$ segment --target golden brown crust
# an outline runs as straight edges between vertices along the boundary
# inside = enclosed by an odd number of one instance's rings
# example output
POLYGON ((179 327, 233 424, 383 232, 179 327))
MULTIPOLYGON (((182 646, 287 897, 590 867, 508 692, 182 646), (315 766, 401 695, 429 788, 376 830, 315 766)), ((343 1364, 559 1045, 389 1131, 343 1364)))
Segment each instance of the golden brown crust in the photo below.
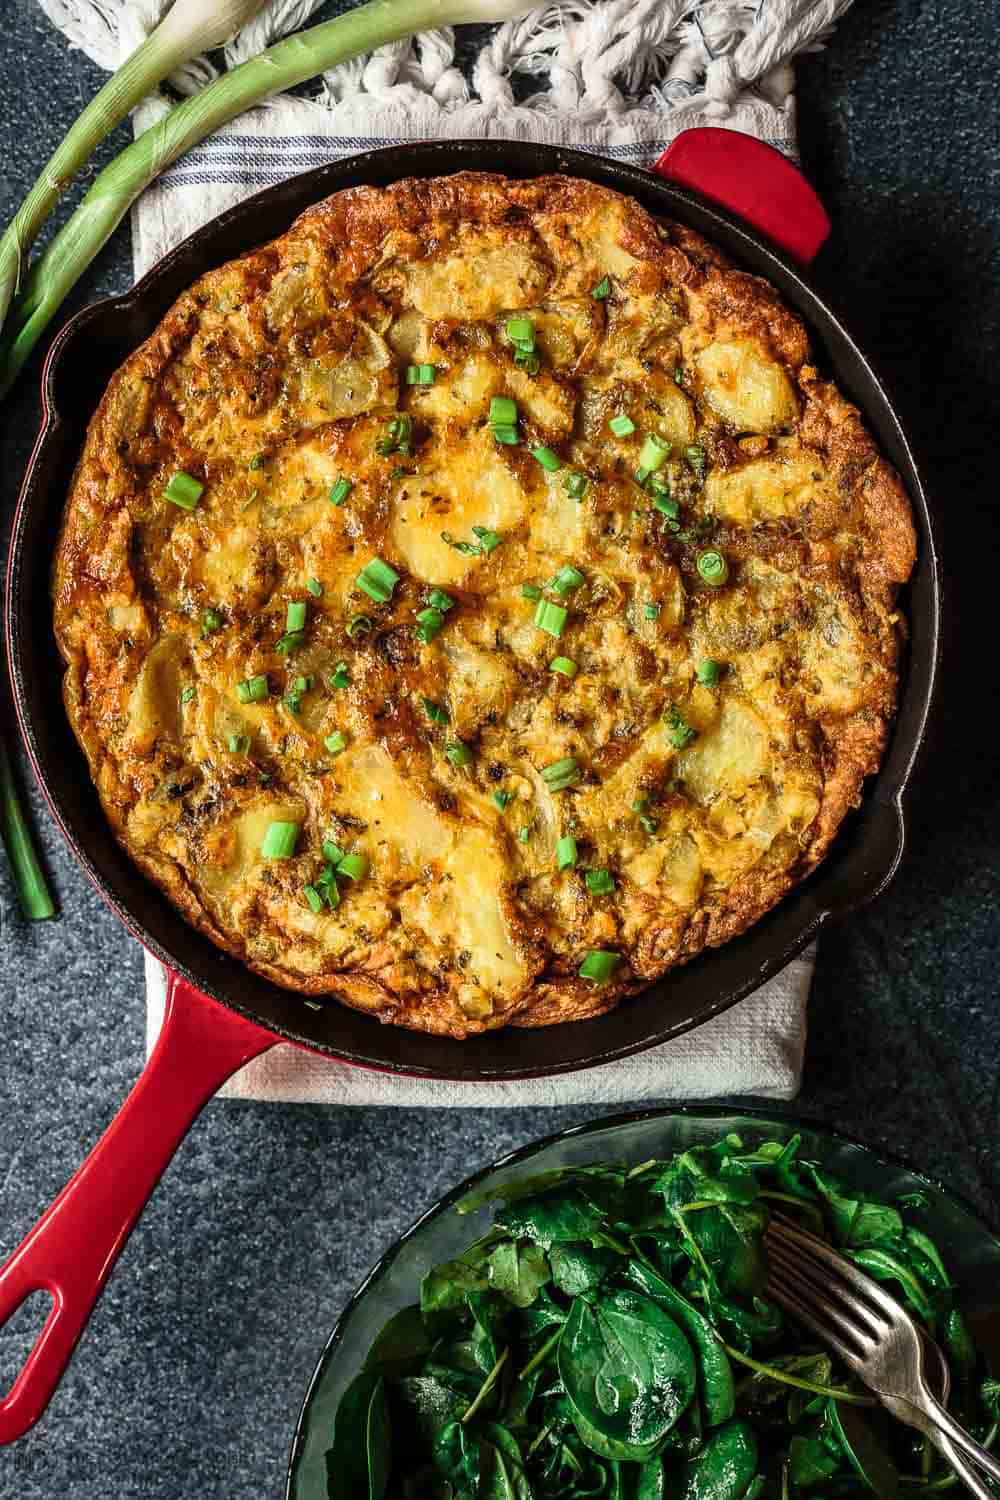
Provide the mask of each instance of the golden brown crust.
POLYGON ((764 281, 739 271, 689 229, 655 223, 636 203, 582 180, 464 175, 343 192, 305 212, 283 238, 201 278, 115 376, 93 419, 64 516, 53 577, 66 706, 117 838, 192 924, 259 972, 306 995, 333 995, 383 1020, 456 1037, 504 1023, 533 1027, 599 1014, 688 958, 745 930, 816 866, 882 756, 895 703, 900 639, 895 594, 914 566, 915 538, 906 494, 850 404, 812 368, 806 330, 764 281), (324 838, 370 859, 365 880, 339 879, 340 907, 312 911, 302 888, 324 891, 324 838), (646 432, 670 441, 668 499, 633 479, 646 432), (356 587, 359 570, 377 555, 400 576, 387 601, 375 603, 356 587), (542 365, 526 371, 504 330, 512 314, 532 318, 542 365), (281 819, 303 828, 293 859, 261 859, 262 832, 281 819), (526 582, 568 613, 558 641, 534 627, 526 582), (494 395, 516 399, 519 442, 495 442, 488 413, 494 395), (612 981, 596 986, 576 973, 591 948, 623 955, 612 981), (180 470, 206 487, 190 513, 163 500, 165 483, 180 470), (425 643, 416 624, 434 584, 456 601, 425 643), (285 655, 276 648, 290 601, 306 603, 309 623, 285 655), (706 587, 696 561, 709 543, 729 564, 725 587, 706 587), (577 784, 552 793, 539 772, 568 755, 579 763, 577 784), (414 421, 405 451, 376 451, 398 411, 414 421), (545 585, 567 563, 585 576, 568 595, 545 585), (407 386, 401 375, 411 362, 436 368, 432 386, 407 386), (267 701, 240 703, 237 684, 265 676, 267 701), (577 868, 557 868, 556 841, 577 839, 577 868), (453 767, 443 751, 457 741, 474 750, 471 767, 453 767), (354 481, 346 505, 329 505, 330 486, 342 474, 354 481), (590 890, 583 870, 609 870, 614 891, 590 890), (550 447, 563 466, 550 474, 531 453, 550 447), (572 679, 549 670, 557 653, 577 663, 572 679), (582 500, 565 491, 568 472, 587 476, 582 500), (347 636, 345 623, 364 612, 372 633, 347 636), (716 684, 697 678, 705 658, 722 664, 716 684), (635 419, 633 435, 608 430, 619 413, 635 419), (447 726, 427 718, 427 700, 448 712, 447 726))

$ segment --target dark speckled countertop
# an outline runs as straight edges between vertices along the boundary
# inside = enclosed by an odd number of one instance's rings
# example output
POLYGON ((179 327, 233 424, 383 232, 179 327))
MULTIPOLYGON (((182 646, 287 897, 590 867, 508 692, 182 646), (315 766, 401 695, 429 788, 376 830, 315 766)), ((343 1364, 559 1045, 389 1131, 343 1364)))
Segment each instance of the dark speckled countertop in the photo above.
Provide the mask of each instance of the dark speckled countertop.
MULTIPOLYGON (((814 271, 821 290, 846 311, 894 392, 926 471, 949 572, 949 644, 943 696, 902 873, 880 903, 824 938, 814 992, 801 1112, 846 1128, 939 1174, 1000 1223, 997 1113, 1000 1072, 1000 823, 992 660, 995 648, 997 361, 1000 344, 1000 157, 992 7, 955 0, 861 0, 840 23, 832 46, 799 67, 799 101, 803 162, 831 211, 835 230, 814 271)), ((586 1109, 430 1112, 213 1103, 190 1133, 134 1234, 46 1418, 25 1441, 0 1456, 0 1496, 28 1500, 278 1500, 297 1405, 327 1331, 361 1274, 391 1239, 453 1181, 503 1150, 592 1114, 586 1109)), ((36 798, 37 821, 62 912, 59 922, 25 925, 0 867, 0 1259, 16 1245, 104 1128, 142 1065, 142 955, 72 863, 36 798)), ((6 0, 0 59, 0 217, 5 221, 44 160, 101 79, 97 69, 52 32, 33 0, 6 0)), ((6 528, 39 416, 37 360, 0 420, 0 495, 6 528)), ((123 228, 72 299, 72 308, 130 283, 129 240, 123 228)), ((0 1391, 14 1368, 13 1339, 0 1339, 0 1391)))

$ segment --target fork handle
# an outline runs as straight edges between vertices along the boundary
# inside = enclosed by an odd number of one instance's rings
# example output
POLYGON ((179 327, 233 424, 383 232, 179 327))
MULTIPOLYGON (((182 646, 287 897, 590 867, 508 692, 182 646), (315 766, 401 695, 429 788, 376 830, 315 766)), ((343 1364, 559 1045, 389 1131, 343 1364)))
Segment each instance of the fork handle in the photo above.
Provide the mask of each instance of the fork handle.
POLYGON ((923 1392, 926 1402, 926 1412, 941 1435, 942 1434, 993 1478, 1000 1481, 1000 1461, 980 1444, 958 1423, 925 1386, 923 1392))
POLYGON ((942 1456, 960 1482, 979 1500, 996 1500, 996 1492, 981 1479, 971 1463, 961 1456, 950 1438, 928 1420, 925 1430, 927 1438, 942 1456))

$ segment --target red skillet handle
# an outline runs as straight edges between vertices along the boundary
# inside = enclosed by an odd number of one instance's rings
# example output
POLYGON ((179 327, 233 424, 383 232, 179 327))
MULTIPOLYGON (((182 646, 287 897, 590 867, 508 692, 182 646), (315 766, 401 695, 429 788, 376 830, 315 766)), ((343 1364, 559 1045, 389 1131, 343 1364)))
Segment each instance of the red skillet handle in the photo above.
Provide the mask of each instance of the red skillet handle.
POLYGON ((19 1375, 0 1407, 0 1444, 10 1443, 31 1429, 48 1404, 117 1258, 144 1205, 193 1120, 213 1093, 239 1066, 276 1044, 274 1035, 226 1010, 175 974, 170 974, 163 1028, 146 1068, 106 1133, 58 1197, 0 1271, 0 1327, 33 1291, 50 1292, 54 1305, 19 1375))
POLYGON ((801 172, 779 151, 744 133, 717 127, 697 127, 680 133, 654 165, 653 170, 665 178, 694 191, 740 216, 804 265, 814 258, 831 231, 831 223, 822 203, 801 172))

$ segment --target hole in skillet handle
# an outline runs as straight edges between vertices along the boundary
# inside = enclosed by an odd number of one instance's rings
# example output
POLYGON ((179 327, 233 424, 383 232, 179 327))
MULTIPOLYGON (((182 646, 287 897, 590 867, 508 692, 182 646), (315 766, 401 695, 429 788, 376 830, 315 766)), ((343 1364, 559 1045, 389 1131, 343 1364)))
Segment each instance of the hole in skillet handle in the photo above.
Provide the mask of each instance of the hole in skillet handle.
POLYGON ((680 133, 651 169, 665 179, 694 191, 742 218, 803 265, 812 261, 831 231, 831 222, 820 200, 799 169, 779 151, 750 135, 719 127, 696 127, 680 133))

